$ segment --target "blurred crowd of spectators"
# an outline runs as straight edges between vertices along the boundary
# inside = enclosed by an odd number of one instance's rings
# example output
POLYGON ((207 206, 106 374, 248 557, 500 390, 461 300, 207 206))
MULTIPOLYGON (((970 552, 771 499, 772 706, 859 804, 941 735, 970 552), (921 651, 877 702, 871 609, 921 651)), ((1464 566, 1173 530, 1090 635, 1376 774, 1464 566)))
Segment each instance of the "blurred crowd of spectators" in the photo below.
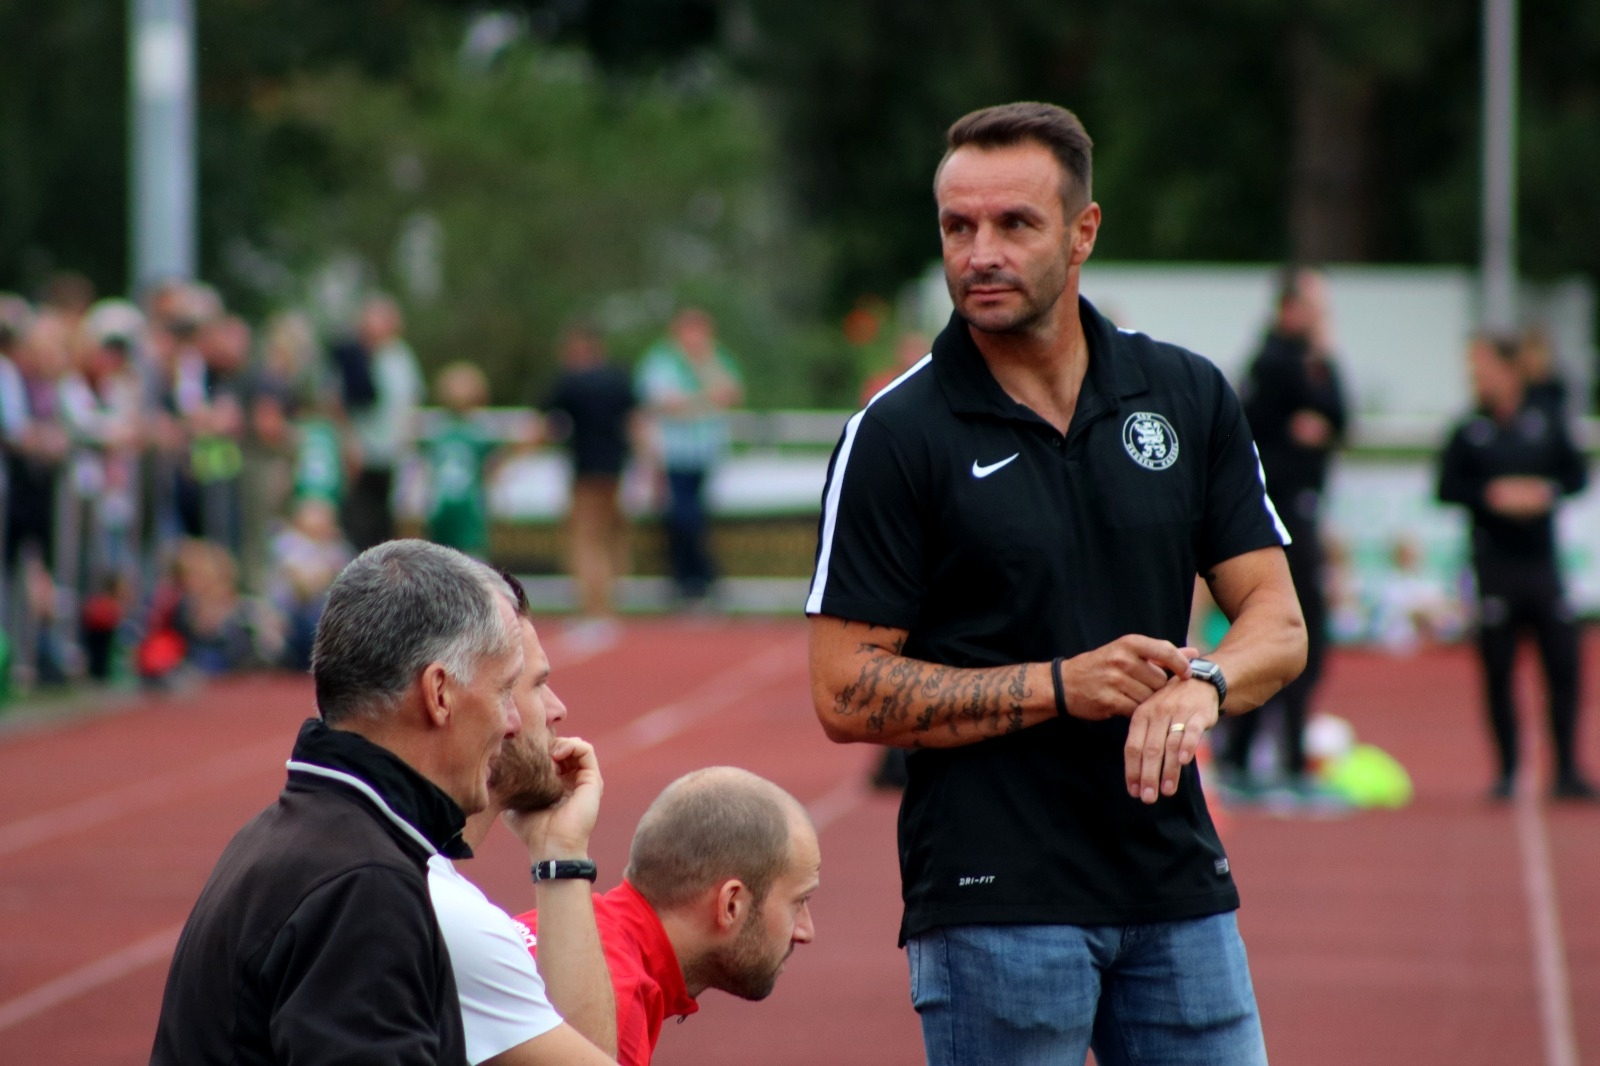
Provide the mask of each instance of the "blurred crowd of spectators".
POLYGON ((231 310, 211 286, 181 279, 154 284, 136 302, 99 297, 86 277, 66 272, 51 278, 35 300, 0 292, 0 494, 5 516, 0 584, 0 689, 126 676, 163 684, 250 667, 306 668, 326 588, 355 553, 398 535, 393 501, 424 502, 420 535, 479 556, 489 552, 488 481, 502 459, 541 444, 561 444, 572 464, 571 566, 578 592, 575 628, 598 642, 616 638, 612 588, 628 564, 627 524, 619 503, 620 477, 631 454, 654 476, 679 608, 703 605, 717 576, 706 516, 706 484, 728 441, 724 413, 743 397, 738 368, 703 309, 682 308, 634 373, 610 361, 597 330, 578 320, 563 335, 559 372, 546 400, 518 424, 483 418, 489 385, 479 367, 459 360, 442 367, 432 385, 437 406, 424 432, 422 408, 427 388, 395 300, 379 294, 365 298, 345 331, 326 336, 300 311, 277 313, 256 327, 231 310), (396 487, 409 465, 425 483, 425 502, 396 487))
POLYGON ((0 293, 0 437, 4 450, 4 566, 0 576, 0 683, 28 686, 125 673, 156 681, 262 665, 304 666, 324 590, 356 550, 395 535, 391 501, 396 466, 415 437, 424 388, 415 357, 402 339, 400 309, 384 296, 367 300, 350 335, 324 347, 307 316, 279 313, 254 329, 205 284, 174 280, 152 286, 139 302, 99 298, 85 277, 63 273, 51 279, 36 301, 0 293))

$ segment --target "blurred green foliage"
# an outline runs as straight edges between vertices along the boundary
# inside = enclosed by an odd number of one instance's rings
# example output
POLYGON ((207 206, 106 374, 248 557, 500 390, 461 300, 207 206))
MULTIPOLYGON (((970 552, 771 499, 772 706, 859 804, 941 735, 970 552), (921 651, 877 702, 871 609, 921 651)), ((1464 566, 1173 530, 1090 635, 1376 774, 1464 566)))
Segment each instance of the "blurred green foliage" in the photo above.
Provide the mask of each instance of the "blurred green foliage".
MULTIPOLYGON (((1096 193, 1107 213, 1097 257, 1257 262, 1300 254, 1381 262, 1475 263, 1478 247, 1480 4, 1397 0, 991 0, 979 6, 960 0, 504 0, 504 39, 474 54, 462 40, 484 5, 455 0, 199 0, 202 272, 250 314, 313 297, 334 319, 357 285, 390 286, 405 300, 425 363, 471 356, 492 371, 498 401, 518 400, 540 389, 560 325, 576 314, 596 318, 624 358, 637 354, 681 300, 705 303, 750 371, 752 401, 764 405, 848 402, 866 350, 842 341, 839 323, 864 298, 892 299, 938 255, 929 185, 947 123, 973 107, 1032 97, 1073 106, 1096 139, 1096 193)), ((126 0, 0 0, 0 288, 33 289, 52 268, 76 267, 113 292, 126 284, 126 0)), ((1532 276, 1600 272, 1600 5, 1591 0, 1521 0, 1520 264, 1532 276)))
POLYGON ((289 183, 264 244, 235 255, 237 276, 252 262, 287 266, 261 270, 259 282, 281 301, 312 297, 337 321, 356 285, 373 283, 399 293, 408 307, 411 340, 427 365, 468 357, 486 368, 501 403, 532 399, 543 389, 562 325, 580 316, 598 324, 624 359, 641 351, 683 302, 707 307, 747 371, 752 402, 769 405, 820 401, 806 373, 823 338, 810 326, 817 266, 788 220, 768 136, 751 92, 708 64, 675 79, 607 80, 581 51, 518 41, 503 47, 490 62, 466 62, 454 48, 424 51, 404 81, 381 80, 349 69, 292 78, 258 118, 268 135, 296 145, 274 169, 278 184, 289 183))
MULTIPOLYGON (((1296 204, 1322 213, 1320 231, 1343 235, 1355 261, 1474 264, 1478 255, 1481 4, 1398 0, 1074 0, 992 0, 978 7, 959 0, 882 0, 869 4, 800 5, 781 0, 749 0, 758 32, 743 53, 748 69, 772 94, 802 203, 832 250, 832 297, 841 306, 866 290, 886 293, 938 251, 929 190, 946 125, 970 109, 1015 99, 1046 99, 1075 109, 1096 141, 1096 194, 1107 214, 1095 255, 1109 259, 1266 262, 1295 255, 1327 258, 1296 204)), ((1600 160, 1600 5, 1591 0, 1521 0, 1521 264, 1537 277, 1582 271, 1600 282, 1600 188, 1587 178, 1600 160)))
POLYGON ((0 289, 31 289, 51 270, 71 265, 105 284, 120 284, 126 261, 126 31, 120 5, 104 0, 99 3, 39 3, 26 0, 0 0, 0 289))

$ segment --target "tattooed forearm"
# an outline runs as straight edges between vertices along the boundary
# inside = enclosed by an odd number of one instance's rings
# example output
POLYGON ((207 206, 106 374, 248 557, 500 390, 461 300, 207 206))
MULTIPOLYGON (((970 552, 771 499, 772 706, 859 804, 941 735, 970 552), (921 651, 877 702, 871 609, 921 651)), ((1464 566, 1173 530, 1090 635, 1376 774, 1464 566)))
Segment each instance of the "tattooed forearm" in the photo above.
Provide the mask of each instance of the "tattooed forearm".
POLYGON ((1026 726, 1025 703, 1034 695, 1026 665, 966 670, 901 657, 904 640, 895 640, 889 648, 869 643, 858 644, 860 670, 854 681, 841 689, 835 699, 835 712, 842 717, 862 716, 868 734, 880 736, 887 732, 921 747, 924 735, 938 731, 956 744, 1019 730, 1026 726))
POLYGON ((839 743, 867 742, 914 748, 944 748, 960 746, 1019 731, 1056 717, 1048 662, 1043 661, 969 670, 907 657, 906 649, 915 645, 906 629, 815 615, 811 631, 811 672, 814 707, 828 736, 839 743))

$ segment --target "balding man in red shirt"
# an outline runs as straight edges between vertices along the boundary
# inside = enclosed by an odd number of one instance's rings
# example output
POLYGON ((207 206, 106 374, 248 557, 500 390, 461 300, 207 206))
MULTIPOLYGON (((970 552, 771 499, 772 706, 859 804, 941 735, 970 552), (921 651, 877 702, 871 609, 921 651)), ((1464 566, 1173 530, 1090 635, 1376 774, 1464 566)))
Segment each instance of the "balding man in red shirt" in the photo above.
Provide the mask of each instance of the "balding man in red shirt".
MULTIPOLYGON (((768 996, 794 946, 814 939, 808 900, 819 884, 820 854, 816 833, 802 805, 776 784, 739 768, 714 767, 692 772, 669 785, 647 810, 636 830, 622 884, 594 898, 595 917, 614 988, 617 1013, 618 1062, 626 1066, 649 1064, 665 1017, 695 1013, 700 992, 712 987, 751 1001, 768 996)), ((537 911, 518 915, 537 961, 537 911)), ((546 975, 551 1001, 562 1010, 561 989, 546 975)))

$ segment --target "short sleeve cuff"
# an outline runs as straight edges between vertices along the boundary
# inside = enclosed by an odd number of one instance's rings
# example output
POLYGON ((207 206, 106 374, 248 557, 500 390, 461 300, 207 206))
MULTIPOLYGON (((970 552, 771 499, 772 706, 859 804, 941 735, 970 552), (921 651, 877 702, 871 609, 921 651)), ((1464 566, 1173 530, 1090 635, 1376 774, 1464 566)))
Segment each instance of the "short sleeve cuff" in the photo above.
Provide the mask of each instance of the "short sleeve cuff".
POLYGON ((814 610, 808 602, 806 613, 810 616, 825 615, 867 624, 909 630, 917 620, 918 612, 916 606, 884 603, 880 601, 841 598, 824 594, 819 608, 814 610))

